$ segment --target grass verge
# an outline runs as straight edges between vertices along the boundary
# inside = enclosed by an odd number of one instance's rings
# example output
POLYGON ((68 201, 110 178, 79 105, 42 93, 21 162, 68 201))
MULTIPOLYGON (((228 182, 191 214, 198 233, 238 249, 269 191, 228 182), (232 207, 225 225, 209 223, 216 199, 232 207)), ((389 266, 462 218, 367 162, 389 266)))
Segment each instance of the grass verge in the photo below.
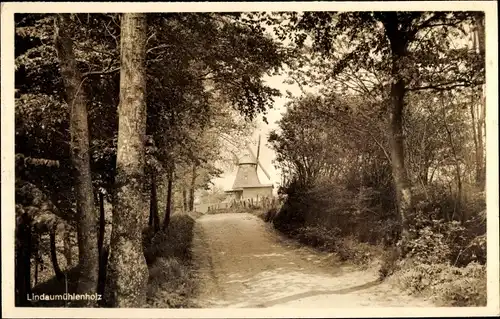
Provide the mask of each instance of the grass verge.
POLYGON ((155 234, 145 248, 145 254, 148 261, 149 275, 147 294, 147 307, 156 308, 181 308, 196 307, 193 298, 197 291, 197 287, 194 275, 194 266, 192 262, 191 246, 193 235, 194 219, 191 215, 180 214, 172 216, 168 229, 165 232, 161 231, 155 234))

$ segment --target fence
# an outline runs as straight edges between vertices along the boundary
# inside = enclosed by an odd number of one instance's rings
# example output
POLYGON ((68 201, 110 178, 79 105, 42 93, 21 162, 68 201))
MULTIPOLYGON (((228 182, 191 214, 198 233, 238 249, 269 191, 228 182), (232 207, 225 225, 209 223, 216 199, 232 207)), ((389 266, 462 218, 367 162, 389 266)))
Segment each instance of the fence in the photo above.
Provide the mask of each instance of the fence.
POLYGON ((274 196, 268 197, 260 197, 244 199, 237 200, 235 199, 229 202, 225 202, 209 205, 207 212, 210 213, 220 212, 224 210, 239 209, 243 208, 256 209, 261 209, 265 210, 270 209, 274 207, 278 207, 281 201, 278 197, 274 196))

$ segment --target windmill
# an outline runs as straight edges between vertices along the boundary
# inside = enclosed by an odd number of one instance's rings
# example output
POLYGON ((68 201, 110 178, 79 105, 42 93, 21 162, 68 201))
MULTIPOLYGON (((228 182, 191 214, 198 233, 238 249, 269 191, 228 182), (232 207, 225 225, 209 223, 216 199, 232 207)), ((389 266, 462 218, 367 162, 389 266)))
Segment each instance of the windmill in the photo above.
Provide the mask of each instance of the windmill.
POLYGON ((238 169, 232 189, 225 192, 233 194, 235 199, 262 197, 272 196, 273 184, 262 184, 259 179, 258 174, 258 168, 260 167, 269 180, 270 176, 259 160, 260 152, 260 134, 257 149, 257 155, 256 157, 249 144, 247 145, 245 153, 238 160, 238 169))
POLYGON ((257 165, 255 167, 256 172, 258 169, 258 167, 260 167, 262 171, 270 181, 270 176, 263 166, 261 162, 259 160, 260 151, 261 135, 259 135, 257 147, 257 155, 255 156, 249 144, 247 147, 252 155, 253 156, 255 157, 257 165))

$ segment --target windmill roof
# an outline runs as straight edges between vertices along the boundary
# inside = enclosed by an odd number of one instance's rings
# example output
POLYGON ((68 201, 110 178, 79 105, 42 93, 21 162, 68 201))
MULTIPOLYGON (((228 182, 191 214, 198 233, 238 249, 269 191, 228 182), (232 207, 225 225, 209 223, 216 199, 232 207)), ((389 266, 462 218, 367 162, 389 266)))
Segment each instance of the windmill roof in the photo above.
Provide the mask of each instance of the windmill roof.
POLYGON ((238 164, 257 164, 257 163, 256 159, 251 155, 252 154, 246 153, 238 160, 238 164))

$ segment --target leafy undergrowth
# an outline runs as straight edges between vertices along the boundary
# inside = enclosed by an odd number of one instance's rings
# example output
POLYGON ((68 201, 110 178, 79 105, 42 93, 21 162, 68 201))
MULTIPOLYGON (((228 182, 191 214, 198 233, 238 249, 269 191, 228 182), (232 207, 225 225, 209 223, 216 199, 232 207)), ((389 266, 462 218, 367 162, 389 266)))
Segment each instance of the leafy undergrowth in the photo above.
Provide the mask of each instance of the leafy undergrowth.
POLYGON ((148 261, 149 273, 149 277, 147 295, 147 303, 146 307, 161 308, 178 308, 197 307, 192 300, 197 290, 197 286, 194 277, 191 250, 191 246, 193 235, 194 219, 191 215, 180 214, 172 216, 167 232, 161 231, 154 235, 149 244, 145 249, 145 254, 148 261))
MULTIPOLYGON (((333 253, 336 255, 339 261, 349 263, 358 266, 365 267, 381 259, 383 252, 381 247, 361 242, 351 237, 343 237, 339 236, 338 232, 321 226, 308 226, 303 227, 284 229, 279 230, 282 234, 307 246, 323 251, 333 253)), ((265 221, 272 222, 272 217, 268 220, 267 212, 260 211, 255 214, 265 221)))
POLYGON ((339 261, 348 263, 359 266, 367 266, 378 260, 382 253, 381 247, 360 242, 354 238, 350 237, 343 237, 337 236, 336 232, 324 227, 316 226, 309 226, 307 227, 301 227, 290 231, 285 234, 301 243, 319 250, 333 253, 337 256, 339 261))
POLYGON ((419 218, 410 226, 410 239, 406 245, 407 256, 402 261, 394 257, 386 259, 381 269, 381 276, 387 276, 407 292, 414 295, 421 295, 433 299, 435 303, 444 306, 485 306, 487 301, 486 274, 486 239, 485 235, 474 236, 474 234, 468 233, 466 228, 457 221, 445 222, 437 219, 427 220, 419 218))
POLYGON ((473 262, 465 267, 457 267, 446 263, 432 264, 427 264, 404 260, 401 267, 388 279, 394 282, 409 294, 428 297, 432 299, 440 306, 459 306, 463 307, 472 306, 486 306, 487 299, 486 292, 486 266, 473 262))

